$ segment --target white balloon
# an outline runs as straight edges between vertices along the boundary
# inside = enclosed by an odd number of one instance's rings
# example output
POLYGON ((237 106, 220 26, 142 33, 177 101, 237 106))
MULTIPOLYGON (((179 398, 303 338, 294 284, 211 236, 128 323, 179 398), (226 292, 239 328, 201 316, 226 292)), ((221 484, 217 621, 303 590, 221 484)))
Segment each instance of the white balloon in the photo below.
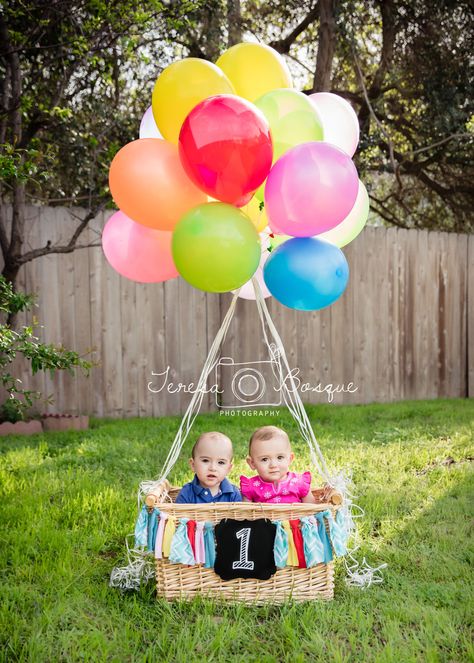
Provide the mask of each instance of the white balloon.
POLYGON ((146 111, 142 118, 140 125, 139 134, 139 139, 148 138, 157 138, 164 139, 160 132, 155 122, 152 110, 152 105, 146 111))
POLYGON ((356 238, 364 228, 368 219, 370 204, 367 191, 363 183, 359 179, 359 189, 355 204, 347 217, 339 224, 330 230, 316 236, 317 239, 322 239, 330 242, 340 248, 344 247, 356 238))
MULTIPOLYGON (((260 233, 262 252, 259 265, 253 276, 257 279, 259 285, 264 299, 272 296, 265 284, 263 276, 263 269, 266 261, 271 254, 268 250, 269 242, 268 230, 260 233)), ((251 278, 240 288, 239 297, 248 300, 255 300, 256 298, 251 278)), ((237 292, 237 289, 232 292, 237 292)))
POLYGON ((325 92, 310 94, 309 98, 316 108, 319 114, 323 125, 324 137, 324 141, 331 143, 341 149, 352 157, 356 150, 359 140, 359 125, 357 116, 351 105, 343 98, 336 94, 325 92))

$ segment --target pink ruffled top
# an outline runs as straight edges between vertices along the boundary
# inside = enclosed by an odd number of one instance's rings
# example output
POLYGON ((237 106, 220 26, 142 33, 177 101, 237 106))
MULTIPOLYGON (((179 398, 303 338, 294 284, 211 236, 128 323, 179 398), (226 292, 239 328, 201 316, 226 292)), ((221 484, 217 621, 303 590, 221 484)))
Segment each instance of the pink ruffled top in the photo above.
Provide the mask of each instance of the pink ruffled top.
POLYGON ((276 485, 271 482, 266 482, 257 476, 250 478, 243 476, 240 477, 240 488, 242 496, 254 502, 271 503, 290 503, 301 502, 303 497, 307 495, 310 490, 311 484, 311 473, 308 471, 301 474, 289 472, 285 478, 276 485))

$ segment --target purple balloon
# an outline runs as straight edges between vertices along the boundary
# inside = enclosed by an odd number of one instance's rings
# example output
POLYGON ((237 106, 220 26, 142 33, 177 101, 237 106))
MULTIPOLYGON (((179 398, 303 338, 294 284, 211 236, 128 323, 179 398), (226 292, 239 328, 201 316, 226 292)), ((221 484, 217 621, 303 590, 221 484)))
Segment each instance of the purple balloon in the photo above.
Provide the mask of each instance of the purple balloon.
POLYGON ((274 233, 299 237, 310 237, 330 230, 345 219, 353 207, 357 197, 359 184, 357 171, 350 157, 340 149, 326 142, 309 142, 294 147, 284 154, 273 166, 268 176, 265 188, 265 210, 269 219, 269 224, 274 233))

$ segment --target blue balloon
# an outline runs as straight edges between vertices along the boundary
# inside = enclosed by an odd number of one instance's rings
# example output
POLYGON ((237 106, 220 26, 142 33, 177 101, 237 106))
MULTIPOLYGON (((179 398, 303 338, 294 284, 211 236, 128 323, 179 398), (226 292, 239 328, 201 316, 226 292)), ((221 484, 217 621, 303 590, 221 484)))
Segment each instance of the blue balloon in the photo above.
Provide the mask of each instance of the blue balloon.
POLYGON ((347 285, 349 274, 349 267, 343 252, 336 246, 324 240, 312 237, 308 238, 293 238, 278 246, 270 255, 265 264, 264 271, 264 281, 272 295, 281 303, 289 308, 307 311, 319 310, 329 306, 341 296, 347 285))

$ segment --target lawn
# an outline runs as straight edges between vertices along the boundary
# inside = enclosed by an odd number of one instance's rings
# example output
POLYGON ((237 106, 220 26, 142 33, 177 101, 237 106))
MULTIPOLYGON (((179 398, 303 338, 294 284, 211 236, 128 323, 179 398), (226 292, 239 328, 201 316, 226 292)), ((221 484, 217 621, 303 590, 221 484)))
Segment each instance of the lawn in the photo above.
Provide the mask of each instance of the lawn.
MULTIPOLYGON (((330 602, 251 607, 202 601, 169 603, 156 599, 152 584, 132 593, 122 593, 107 586, 111 567, 125 563, 123 539, 132 529, 136 514, 136 489, 140 480, 157 475, 179 423, 179 418, 116 420, 93 420, 91 430, 26 437, 3 438, 0 443, 1 539, 1 622, 0 661, 168 661, 351 662, 474 661, 472 638, 472 574, 473 548, 471 534, 473 512, 474 400, 445 400, 359 406, 316 406, 307 408, 318 439, 330 467, 351 467, 360 505, 367 513, 360 525, 362 544, 360 551, 374 566, 387 562, 383 584, 364 590, 345 587, 342 563, 337 566, 335 599, 330 602)), ((233 438, 236 462, 231 479, 245 469, 244 459, 249 432, 257 426, 272 422, 289 430, 294 441, 297 471, 309 467, 307 453, 287 412, 280 411, 276 417, 222 417, 204 414, 196 422, 193 434, 217 428, 233 438)), ((186 461, 191 444, 190 439, 172 478, 178 484, 190 479, 186 461)))

